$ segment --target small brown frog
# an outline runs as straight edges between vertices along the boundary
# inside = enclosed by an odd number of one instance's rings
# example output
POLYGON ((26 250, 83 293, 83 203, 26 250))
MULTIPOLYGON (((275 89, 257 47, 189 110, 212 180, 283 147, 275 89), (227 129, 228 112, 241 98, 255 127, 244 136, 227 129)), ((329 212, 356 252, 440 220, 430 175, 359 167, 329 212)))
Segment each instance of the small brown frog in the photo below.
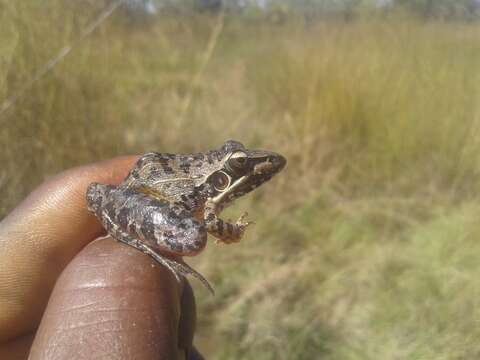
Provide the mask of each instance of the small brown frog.
POLYGON ((149 255, 172 271, 179 281, 179 275, 191 274, 196 277, 213 293, 212 287, 205 278, 185 263, 173 259, 168 255, 191 256, 198 254, 205 247, 208 232, 223 243, 239 242, 250 222, 245 220, 247 213, 243 214, 234 224, 222 220, 216 216, 234 200, 253 190, 269 180, 285 167, 286 159, 282 156, 270 151, 246 149, 240 142, 229 140, 221 148, 203 153, 188 154, 148 153, 141 157, 122 183, 117 186, 94 183, 90 184, 86 194, 88 209, 94 213, 112 237, 149 255))

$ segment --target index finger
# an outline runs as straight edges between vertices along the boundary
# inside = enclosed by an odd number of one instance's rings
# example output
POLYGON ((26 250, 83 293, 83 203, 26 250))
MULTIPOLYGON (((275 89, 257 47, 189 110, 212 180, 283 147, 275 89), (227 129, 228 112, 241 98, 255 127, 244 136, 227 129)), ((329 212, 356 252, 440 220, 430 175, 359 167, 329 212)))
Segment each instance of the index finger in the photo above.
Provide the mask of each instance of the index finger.
POLYGON ((0 342, 6 341, 34 330, 38 324, 56 280, 61 272, 73 257, 88 243, 100 235, 104 229, 87 210, 85 202, 85 192, 88 185, 93 182, 116 184, 122 181, 138 157, 134 156, 126 156, 94 164, 71 169, 59 174, 43 184, 33 192, 10 214, 0 224, 0 342))

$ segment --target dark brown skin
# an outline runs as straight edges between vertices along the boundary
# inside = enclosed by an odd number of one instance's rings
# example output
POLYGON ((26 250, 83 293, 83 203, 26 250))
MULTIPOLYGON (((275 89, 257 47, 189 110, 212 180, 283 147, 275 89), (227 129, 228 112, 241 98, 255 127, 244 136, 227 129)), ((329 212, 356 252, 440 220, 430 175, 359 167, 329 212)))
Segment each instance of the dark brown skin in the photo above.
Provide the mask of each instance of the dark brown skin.
POLYGON ((85 206, 85 190, 91 182, 119 184, 139 157, 133 156, 119 158, 69 170, 49 180, 37 189, 0 223, 0 359, 27 359, 29 352, 32 359, 88 359, 94 358, 139 359, 184 359, 189 352, 191 359, 200 359, 192 345, 196 316, 192 289, 187 282, 179 284, 170 272, 139 251, 108 238, 91 242, 105 231, 85 206))

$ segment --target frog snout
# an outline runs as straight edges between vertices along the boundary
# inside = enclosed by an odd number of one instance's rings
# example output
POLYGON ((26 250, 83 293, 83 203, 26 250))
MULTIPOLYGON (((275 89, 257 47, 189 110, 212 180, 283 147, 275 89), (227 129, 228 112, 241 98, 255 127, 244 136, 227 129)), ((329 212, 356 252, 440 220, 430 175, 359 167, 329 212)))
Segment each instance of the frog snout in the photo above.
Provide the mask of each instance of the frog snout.
POLYGON ((268 159, 268 160, 271 164, 271 172, 276 173, 277 173, 282 170, 285 166, 287 161, 285 157, 277 153, 272 153, 271 157, 270 155, 268 159))
POLYGON ((282 170, 286 163, 286 159, 282 155, 274 154, 266 159, 266 161, 255 165, 253 170, 253 174, 256 175, 271 174, 275 174, 282 170))
POLYGON ((276 158, 275 156, 272 162, 277 170, 277 171, 281 171, 285 166, 287 161, 285 157, 279 154, 277 154, 276 158))

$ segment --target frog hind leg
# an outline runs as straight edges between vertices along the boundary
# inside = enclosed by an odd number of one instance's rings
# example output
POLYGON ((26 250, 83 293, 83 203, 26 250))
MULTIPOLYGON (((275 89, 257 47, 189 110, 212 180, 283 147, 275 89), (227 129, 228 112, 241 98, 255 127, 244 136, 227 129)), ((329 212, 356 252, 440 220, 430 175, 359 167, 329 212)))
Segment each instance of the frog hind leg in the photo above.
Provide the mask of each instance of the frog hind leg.
POLYGON ((214 296, 214 289, 206 279, 199 273, 187 264, 176 261, 165 257, 159 254, 152 249, 148 246, 144 244, 139 242, 139 246, 138 249, 150 256, 155 260, 165 266, 174 273, 175 277, 179 280, 178 273, 184 276, 191 275, 198 279, 209 291, 214 296))
POLYGON ((214 296, 214 290, 208 281, 199 273, 187 264, 176 261, 177 260, 170 259, 162 255, 157 252, 152 248, 144 243, 132 237, 121 231, 116 232, 111 234, 116 240, 131 246, 139 250, 148 255, 152 258, 159 263, 163 265, 173 273, 176 279, 180 282, 180 278, 179 275, 185 276, 187 275, 191 275, 198 279, 209 291, 214 296))
MULTIPOLYGON (((127 194, 123 191, 119 190, 116 186, 93 183, 87 189, 87 208, 94 213, 103 225, 107 231, 115 240, 131 246, 136 249, 148 255, 160 264, 164 266, 174 274, 177 281, 181 281, 179 275, 191 275, 198 279, 213 295, 214 290, 208 281, 199 273, 185 263, 168 258, 162 255, 146 242, 139 239, 126 231, 120 226, 118 221, 113 221, 112 217, 115 217, 114 205, 116 199, 120 203, 130 196, 137 197, 133 200, 140 202, 145 200, 144 195, 138 194, 134 192, 127 194)), ((193 253, 199 251, 203 246, 206 239, 206 233, 204 241, 200 241, 197 246, 192 248, 193 253)), ((145 214, 136 214, 142 216, 145 214)))
POLYGON ((203 276, 187 264, 165 257, 143 242, 131 236, 118 227, 109 217, 106 213, 102 213, 101 219, 109 234, 116 240, 133 247, 148 255, 159 263, 163 265, 173 273, 176 279, 180 282, 180 275, 184 276, 191 275, 198 279, 209 291, 213 296, 214 290, 210 283, 203 276))

